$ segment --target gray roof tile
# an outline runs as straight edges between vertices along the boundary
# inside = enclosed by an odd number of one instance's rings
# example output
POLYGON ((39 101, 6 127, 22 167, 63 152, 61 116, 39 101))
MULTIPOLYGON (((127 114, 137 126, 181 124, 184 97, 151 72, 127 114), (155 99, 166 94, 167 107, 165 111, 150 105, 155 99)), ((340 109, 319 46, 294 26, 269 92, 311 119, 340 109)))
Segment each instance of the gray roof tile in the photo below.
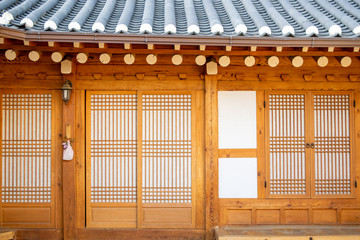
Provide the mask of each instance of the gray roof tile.
POLYGON ((77 31, 86 33, 95 32, 113 33, 118 32, 136 34, 144 33, 160 35, 167 34, 188 35, 186 34, 237 36, 237 35, 252 36, 267 35, 273 37, 289 36, 304 37, 309 35, 323 37, 333 36, 344 37, 360 37, 360 0, 220 0, 76 0, 1 0, 0 5, 0 24, 17 29, 25 29, 29 31, 55 31, 60 32, 77 31))

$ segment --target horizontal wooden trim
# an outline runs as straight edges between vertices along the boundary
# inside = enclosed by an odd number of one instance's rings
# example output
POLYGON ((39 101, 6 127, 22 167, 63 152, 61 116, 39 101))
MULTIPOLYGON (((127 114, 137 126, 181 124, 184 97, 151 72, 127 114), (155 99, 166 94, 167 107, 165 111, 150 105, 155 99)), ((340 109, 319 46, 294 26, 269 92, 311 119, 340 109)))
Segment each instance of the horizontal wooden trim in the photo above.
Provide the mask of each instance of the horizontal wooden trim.
POLYGON ((352 90, 360 88, 360 84, 357 82, 330 82, 332 83, 326 82, 304 82, 300 81, 296 82, 287 82, 265 81, 259 82, 261 81, 219 81, 218 86, 218 91, 225 91, 248 90, 294 90, 298 89, 307 90, 320 90, 324 91, 329 90, 352 90))
POLYGON ((199 240, 205 239, 205 230, 192 230, 194 229, 172 230, 167 229, 165 230, 161 229, 157 230, 131 229, 123 229, 125 230, 117 229, 78 229, 78 239, 90 240, 93 239, 114 239, 115 235, 117 240, 125 239, 123 240, 142 239, 149 239, 147 240, 154 239, 190 239, 199 240))
POLYGON ((204 82, 199 80, 200 81, 162 81, 158 80, 150 81, 140 81, 142 80, 134 81, 120 81, 102 80, 99 81, 81 81, 77 82, 77 89, 82 90, 115 90, 113 89, 122 90, 151 90, 155 89, 160 90, 185 90, 183 89, 192 90, 204 90, 204 82))
POLYGON ((219 148, 218 153, 219 158, 256 158, 257 156, 257 149, 220 149, 219 148))

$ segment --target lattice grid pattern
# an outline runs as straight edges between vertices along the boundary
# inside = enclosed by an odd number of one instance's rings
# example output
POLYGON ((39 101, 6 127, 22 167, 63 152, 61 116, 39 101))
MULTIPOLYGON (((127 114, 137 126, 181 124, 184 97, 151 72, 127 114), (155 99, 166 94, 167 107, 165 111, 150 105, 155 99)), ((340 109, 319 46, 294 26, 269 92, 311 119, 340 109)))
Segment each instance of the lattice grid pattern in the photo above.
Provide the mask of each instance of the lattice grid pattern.
POLYGON ((144 203, 189 203, 192 201, 191 174, 192 149, 191 128, 191 95, 143 95, 143 118, 142 151, 143 167, 142 194, 144 203))
POLYGON ((133 203, 137 201, 137 186, 136 182, 137 168, 137 95, 129 94, 117 94, 95 95, 91 95, 91 202, 133 203))
POLYGON ((350 172, 351 168, 350 161, 350 95, 314 95, 314 113, 315 135, 315 194, 320 195, 346 195, 351 194, 351 185, 350 172))
POLYGON ((52 99, 51 94, 2 94, 2 175, 1 179, 2 183, 2 203, 47 203, 51 202, 51 121, 52 99))
POLYGON ((273 94, 269 96, 269 143, 270 157, 269 161, 270 177, 269 186, 271 195, 295 195, 297 196, 306 194, 306 185, 307 185, 305 168, 305 96, 301 94, 273 94))

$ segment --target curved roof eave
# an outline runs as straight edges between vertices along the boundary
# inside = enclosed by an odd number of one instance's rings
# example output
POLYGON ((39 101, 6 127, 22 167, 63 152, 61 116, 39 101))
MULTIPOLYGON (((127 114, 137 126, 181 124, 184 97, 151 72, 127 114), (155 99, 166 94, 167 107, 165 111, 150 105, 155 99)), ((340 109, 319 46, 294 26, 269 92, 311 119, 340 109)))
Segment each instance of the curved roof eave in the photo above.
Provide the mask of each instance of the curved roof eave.
POLYGON ((155 44, 186 45, 198 45, 221 46, 247 46, 270 47, 305 47, 360 47, 360 37, 356 38, 334 37, 323 38, 315 37, 263 37, 233 36, 222 36, 216 35, 210 36, 188 35, 172 35, 140 34, 93 33, 75 32, 62 32, 40 31, 26 31, 0 26, 0 37, 26 41, 43 42, 72 42, 95 43, 121 43, 144 44, 155 44))

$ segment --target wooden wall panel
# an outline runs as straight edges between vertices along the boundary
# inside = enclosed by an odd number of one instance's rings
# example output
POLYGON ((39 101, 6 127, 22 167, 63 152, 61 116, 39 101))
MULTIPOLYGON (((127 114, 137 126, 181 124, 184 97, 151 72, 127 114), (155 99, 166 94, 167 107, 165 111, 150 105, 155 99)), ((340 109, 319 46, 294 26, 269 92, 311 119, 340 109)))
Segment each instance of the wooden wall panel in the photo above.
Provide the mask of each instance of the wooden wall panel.
POLYGON ((337 210, 335 209, 313 209, 312 212, 312 221, 310 221, 314 224, 336 224, 337 222, 337 210))
POLYGON ((284 218, 283 223, 286 224, 308 224, 309 222, 309 210, 307 209, 284 209, 284 213, 282 214, 284 218))
POLYGON ((281 217, 280 210, 281 209, 256 209, 256 224, 280 224, 281 217))
POLYGON ((343 224, 360 224, 360 209, 341 209, 340 212, 340 223, 343 224))
POLYGON ((243 199, 220 199, 220 227, 242 225, 273 224, 298 225, 319 224, 323 225, 330 224, 360 224, 360 208, 357 202, 350 199, 331 199, 331 203, 328 199, 243 199))
POLYGON ((227 214, 226 219, 226 224, 231 225, 235 225, 252 224, 252 210, 250 209, 242 209, 244 210, 236 209, 229 209, 226 214, 227 214))

